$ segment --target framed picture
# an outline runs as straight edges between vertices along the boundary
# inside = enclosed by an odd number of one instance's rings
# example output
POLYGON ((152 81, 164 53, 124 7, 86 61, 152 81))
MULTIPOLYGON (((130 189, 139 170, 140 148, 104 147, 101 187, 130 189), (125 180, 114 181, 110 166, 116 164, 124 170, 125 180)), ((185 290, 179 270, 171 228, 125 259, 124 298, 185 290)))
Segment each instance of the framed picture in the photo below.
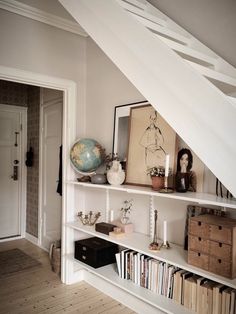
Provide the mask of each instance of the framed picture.
POLYGON ((155 166, 165 166, 166 155, 170 154, 170 167, 173 171, 176 153, 176 133, 149 103, 141 106, 131 108, 129 127, 129 137, 126 176, 126 183, 130 184, 147 186, 151 186, 151 179, 147 172, 148 169, 155 166))
POLYGON ((140 102, 128 103, 130 104, 120 105, 115 107, 114 116, 113 142, 113 147, 112 151, 113 155, 118 155, 120 160, 122 161, 127 160, 128 147, 129 135, 129 126, 130 112, 131 108, 141 106, 149 103, 146 101, 138 101, 140 102))
MULTIPOLYGON (((177 135, 177 153, 184 149, 185 150, 187 149, 191 155, 192 163, 191 171, 193 172, 195 177, 194 181, 194 189, 191 191, 202 192, 204 191, 203 183, 204 181, 205 165, 204 164, 198 157, 184 141, 177 135)), ((176 170, 177 168, 177 157, 176 155, 175 168, 176 170)))

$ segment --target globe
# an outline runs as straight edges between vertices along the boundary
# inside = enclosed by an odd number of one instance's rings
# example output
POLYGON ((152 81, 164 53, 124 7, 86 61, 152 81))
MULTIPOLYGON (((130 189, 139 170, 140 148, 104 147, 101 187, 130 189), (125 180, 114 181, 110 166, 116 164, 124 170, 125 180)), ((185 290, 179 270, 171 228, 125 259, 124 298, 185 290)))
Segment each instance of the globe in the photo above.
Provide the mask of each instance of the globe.
POLYGON ((102 147, 96 140, 88 138, 82 138, 84 139, 79 139, 72 147, 70 153, 70 159, 75 170, 79 172, 86 173, 94 172, 102 163, 104 159, 105 154, 105 150, 102 147))

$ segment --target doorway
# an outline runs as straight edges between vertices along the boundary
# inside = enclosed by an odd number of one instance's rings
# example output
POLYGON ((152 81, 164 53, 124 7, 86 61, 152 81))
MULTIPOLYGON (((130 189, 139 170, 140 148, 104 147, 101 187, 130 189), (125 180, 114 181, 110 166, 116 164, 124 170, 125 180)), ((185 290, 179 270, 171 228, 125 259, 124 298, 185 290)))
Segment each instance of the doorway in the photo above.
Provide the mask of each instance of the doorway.
POLYGON ((66 245, 67 241, 66 241, 70 235, 66 229, 65 224, 66 219, 74 219, 73 215, 68 213, 66 209, 66 200, 69 199, 73 200, 74 196, 74 190, 73 186, 67 185, 65 181, 74 178, 74 173, 70 164, 69 156, 68 152, 76 137, 76 117, 77 95, 77 84, 73 81, 59 78, 21 70, 4 66, 0 66, 0 79, 10 81, 18 82, 23 84, 34 85, 46 88, 56 89, 63 92, 63 128, 62 143, 63 147, 62 152, 63 165, 62 178, 62 188, 63 192, 62 199, 62 241, 61 280, 65 283, 68 276, 67 272, 65 256, 68 252, 70 248, 66 245))
POLYGON ((2 241, 18 237, 23 237, 25 234, 25 214, 26 192, 26 174, 24 164, 24 154, 26 147, 26 130, 27 108, 18 106, 6 105, 0 104, 0 155, 1 157, 0 170, 0 240, 2 241))

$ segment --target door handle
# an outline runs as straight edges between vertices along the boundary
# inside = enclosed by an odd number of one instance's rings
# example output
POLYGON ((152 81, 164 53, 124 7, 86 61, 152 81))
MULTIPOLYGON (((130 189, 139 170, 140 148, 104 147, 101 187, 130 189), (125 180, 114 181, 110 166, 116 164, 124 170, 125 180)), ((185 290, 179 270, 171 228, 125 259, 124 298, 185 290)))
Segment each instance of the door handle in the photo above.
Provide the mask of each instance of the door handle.
POLYGON ((18 179, 18 166, 13 166, 13 175, 10 177, 15 181, 19 180, 18 179))

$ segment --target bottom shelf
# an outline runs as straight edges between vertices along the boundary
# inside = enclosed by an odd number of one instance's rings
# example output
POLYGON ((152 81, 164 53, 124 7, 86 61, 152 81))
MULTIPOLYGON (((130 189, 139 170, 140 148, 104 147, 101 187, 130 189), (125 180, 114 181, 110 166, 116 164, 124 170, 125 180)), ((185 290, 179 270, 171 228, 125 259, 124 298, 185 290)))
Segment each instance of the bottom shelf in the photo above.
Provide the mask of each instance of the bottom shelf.
POLYGON ((187 309, 183 306, 170 299, 158 294, 154 293, 147 289, 134 284, 133 282, 125 279, 121 279, 118 275, 116 271, 116 264, 113 264, 102 267, 96 269, 85 264, 75 259, 72 254, 66 257, 74 262, 78 267, 78 265, 84 269, 105 280, 123 290, 127 292, 148 304, 166 313, 175 314, 190 314, 194 312, 187 309))

